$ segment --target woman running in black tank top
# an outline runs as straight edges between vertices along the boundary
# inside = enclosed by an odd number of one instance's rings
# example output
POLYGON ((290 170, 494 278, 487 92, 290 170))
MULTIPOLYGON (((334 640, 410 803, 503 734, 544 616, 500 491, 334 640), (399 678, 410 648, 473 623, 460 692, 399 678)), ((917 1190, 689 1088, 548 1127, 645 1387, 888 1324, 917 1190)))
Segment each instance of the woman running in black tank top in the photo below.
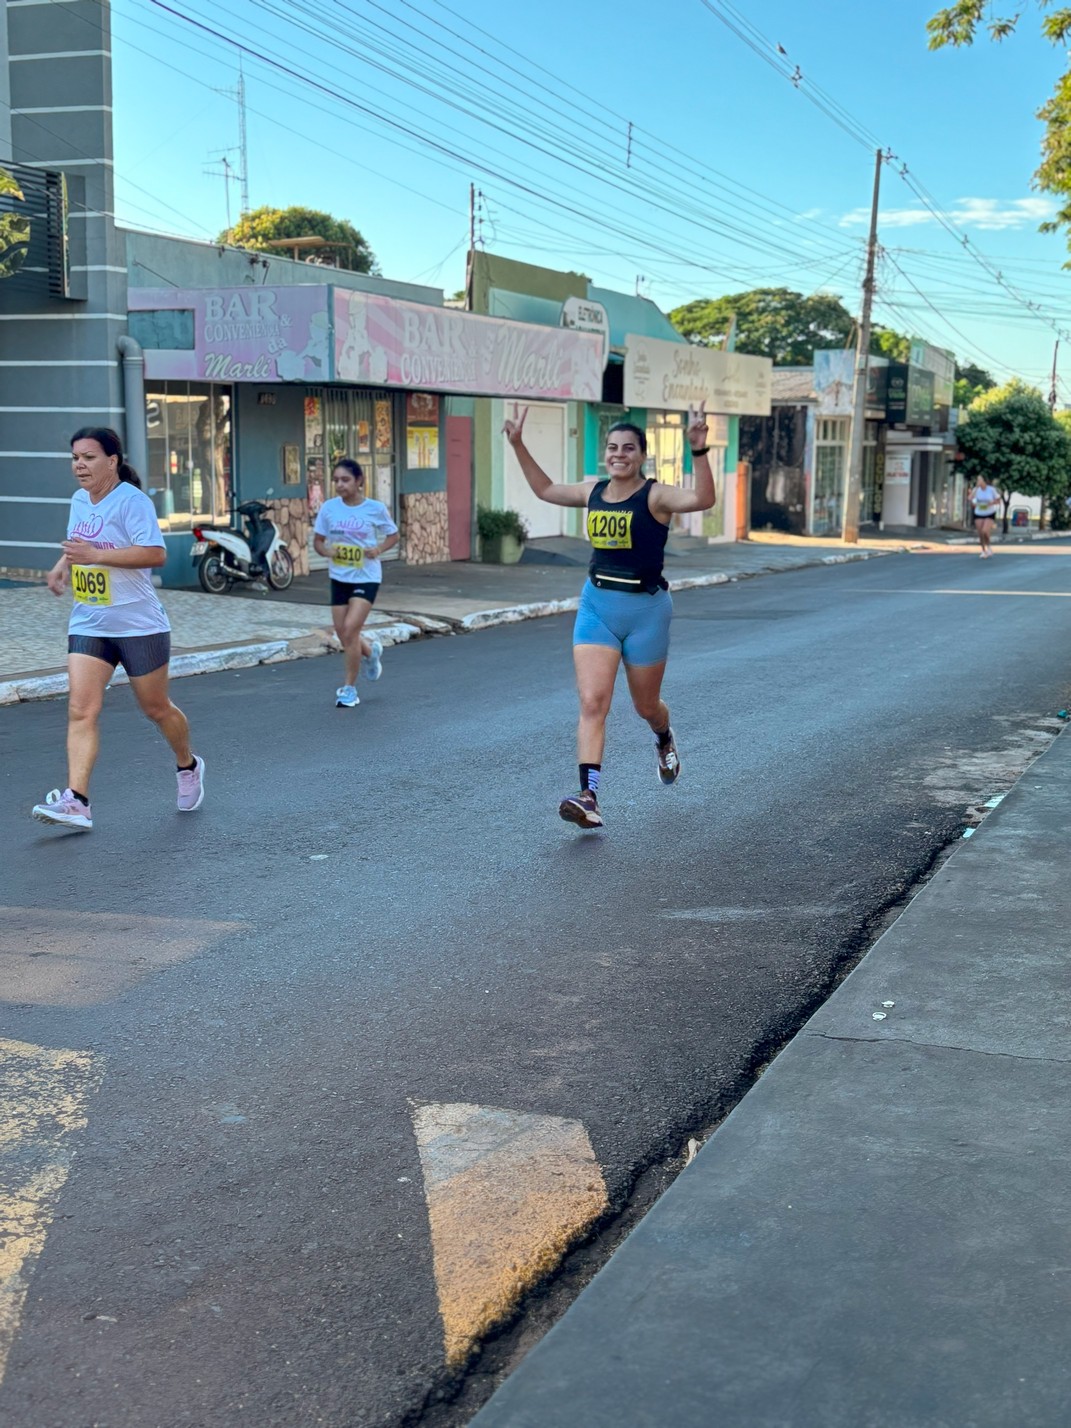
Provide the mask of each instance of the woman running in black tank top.
POLYGON ((645 479, 646 436, 642 429, 624 421, 610 428, 604 455, 608 479, 569 484, 554 483, 533 458, 522 440, 527 408, 504 423, 504 431, 533 494, 554 505, 588 508, 587 528, 593 551, 589 580, 585 584, 574 630, 574 659, 580 705, 578 735, 579 791, 561 801, 559 816, 586 829, 603 826, 598 797, 607 718, 618 668, 623 660, 634 707, 656 735, 659 782, 672 784, 680 772, 680 763, 661 690, 665 667, 672 602, 662 573, 663 551, 672 515, 710 509, 716 500, 713 473, 709 463, 705 404, 689 412, 687 435, 693 453, 695 486, 690 490, 645 479))

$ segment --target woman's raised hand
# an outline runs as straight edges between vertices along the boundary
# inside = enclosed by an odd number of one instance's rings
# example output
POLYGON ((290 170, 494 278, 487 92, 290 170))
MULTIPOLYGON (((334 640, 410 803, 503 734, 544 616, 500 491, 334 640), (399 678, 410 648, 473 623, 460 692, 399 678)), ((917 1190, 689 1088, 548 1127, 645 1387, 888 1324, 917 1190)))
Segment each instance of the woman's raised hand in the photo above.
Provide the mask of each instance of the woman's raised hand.
POLYGON ((507 418, 504 423, 503 431, 512 447, 516 447, 523 442, 523 428, 528 409, 527 405, 522 411, 518 419, 518 408, 516 402, 513 407, 513 420, 507 418))
POLYGON ((688 412, 687 437, 691 448, 695 450, 708 445, 708 425, 705 412, 705 398, 698 407, 689 407, 688 412))

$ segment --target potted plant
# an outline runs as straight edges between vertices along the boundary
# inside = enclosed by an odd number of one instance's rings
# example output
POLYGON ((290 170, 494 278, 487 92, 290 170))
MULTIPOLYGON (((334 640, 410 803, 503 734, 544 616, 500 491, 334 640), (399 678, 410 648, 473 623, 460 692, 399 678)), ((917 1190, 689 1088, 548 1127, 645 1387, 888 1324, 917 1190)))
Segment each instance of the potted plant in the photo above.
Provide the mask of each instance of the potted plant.
POLYGON ((477 509, 477 529, 480 542, 480 560, 485 563, 513 564, 520 560, 528 534, 527 526, 519 513, 513 510, 494 510, 481 506, 477 509))

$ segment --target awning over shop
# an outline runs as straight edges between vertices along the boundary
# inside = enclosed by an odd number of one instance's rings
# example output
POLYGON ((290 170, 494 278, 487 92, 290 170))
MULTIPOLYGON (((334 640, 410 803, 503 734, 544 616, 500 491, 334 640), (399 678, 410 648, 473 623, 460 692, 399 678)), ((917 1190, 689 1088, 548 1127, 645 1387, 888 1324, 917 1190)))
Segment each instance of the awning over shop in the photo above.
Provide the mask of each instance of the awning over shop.
POLYGON ((594 334, 481 316, 456 309, 430 306, 321 283, 277 288, 255 287, 208 289, 130 289, 130 331, 144 349, 147 378, 232 382, 354 383, 426 391, 535 400, 599 400, 602 388, 601 339, 594 334))
POLYGON ((686 345, 686 340, 673 326, 669 319, 651 300, 590 285, 589 297, 603 306, 609 319, 611 359, 623 360, 629 333, 686 345))

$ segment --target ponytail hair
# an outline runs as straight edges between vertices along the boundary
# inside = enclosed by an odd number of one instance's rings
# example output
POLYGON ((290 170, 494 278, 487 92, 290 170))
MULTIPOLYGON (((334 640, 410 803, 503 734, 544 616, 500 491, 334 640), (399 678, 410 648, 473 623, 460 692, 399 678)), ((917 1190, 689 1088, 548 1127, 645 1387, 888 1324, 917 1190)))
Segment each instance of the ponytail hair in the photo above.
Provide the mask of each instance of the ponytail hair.
POLYGON ((121 441, 117 433, 111 428, 84 427, 78 430, 70 439, 70 445, 79 440, 94 440, 100 445, 106 455, 118 457, 117 473, 119 480, 141 489, 141 481, 137 473, 124 458, 121 441))

